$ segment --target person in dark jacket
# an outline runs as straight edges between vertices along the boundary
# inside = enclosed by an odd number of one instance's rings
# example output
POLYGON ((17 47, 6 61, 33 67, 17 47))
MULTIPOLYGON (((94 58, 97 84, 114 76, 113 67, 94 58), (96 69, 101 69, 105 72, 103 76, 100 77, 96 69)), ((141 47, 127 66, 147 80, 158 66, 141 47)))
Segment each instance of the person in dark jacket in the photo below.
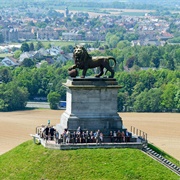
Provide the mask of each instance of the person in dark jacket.
POLYGON ((50 127, 50 139, 53 140, 54 139, 54 135, 55 129, 52 127, 50 127))
POLYGON ((44 134, 45 134, 44 138, 47 140, 48 140, 49 132, 49 127, 47 125, 46 128, 44 130, 44 134))

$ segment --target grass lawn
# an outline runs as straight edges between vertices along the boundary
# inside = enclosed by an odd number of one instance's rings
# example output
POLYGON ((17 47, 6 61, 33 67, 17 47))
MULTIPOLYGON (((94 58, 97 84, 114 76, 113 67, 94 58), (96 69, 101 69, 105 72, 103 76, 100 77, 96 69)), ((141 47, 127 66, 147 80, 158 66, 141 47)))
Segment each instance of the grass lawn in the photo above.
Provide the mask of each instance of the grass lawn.
POLYGON ((47 149, 40 145, 33 144, 32 139, 20 145, 8 152, 0 156, 0 179, 9 179, 13 180, 30 179, 32 180, 43 179, 53 180, 58 179, 79 180, 86 179, 86 180, 91 179, 99 179, 106 180, 110 179, 133 180, 178 180, 180 176, 178 176, 157 162, 155 161, 139 150, 135 149, 93 149, 71 150, 61 151, 63 150, 53 150, 47 149))
POLYGON ((4 53, 0 54, 0 59, 2 59, 8 56, 13 56, 13 54, 9 53, 4 53))

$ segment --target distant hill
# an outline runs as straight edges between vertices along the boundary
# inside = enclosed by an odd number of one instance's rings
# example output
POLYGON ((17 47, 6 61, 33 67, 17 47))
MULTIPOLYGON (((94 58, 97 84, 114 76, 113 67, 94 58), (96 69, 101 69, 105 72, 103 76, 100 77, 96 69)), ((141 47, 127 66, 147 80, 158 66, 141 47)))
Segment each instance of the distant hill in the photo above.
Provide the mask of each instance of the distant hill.
POLYGON ((74 180, 90 179, 92 180, 96 179, 108 180, 106 179, 129 180, 170 180, 178 180, 178 176, 160 164, 149 157, 145 154, 139 150, 135 149, 96 149, 68 150, 66 151, 45 149, 43 146, 34 144, 32 141, 28 141, 8 152, 0 156, 0 179, 2 180, 6 179, 15 180, 35 180, 45 179, 52 180, 63 179, 74 180))

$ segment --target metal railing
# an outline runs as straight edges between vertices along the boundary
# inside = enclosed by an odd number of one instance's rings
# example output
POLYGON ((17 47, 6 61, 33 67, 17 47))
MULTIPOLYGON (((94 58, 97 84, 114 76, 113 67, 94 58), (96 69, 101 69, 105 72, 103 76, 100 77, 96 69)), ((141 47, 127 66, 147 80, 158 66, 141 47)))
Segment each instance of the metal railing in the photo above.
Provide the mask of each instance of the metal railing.
POLYGON ((141 139, 147 143, 147 133, 133 126, 131 126, 131 133, 132 133, 137 136, 141 138, 141 139))

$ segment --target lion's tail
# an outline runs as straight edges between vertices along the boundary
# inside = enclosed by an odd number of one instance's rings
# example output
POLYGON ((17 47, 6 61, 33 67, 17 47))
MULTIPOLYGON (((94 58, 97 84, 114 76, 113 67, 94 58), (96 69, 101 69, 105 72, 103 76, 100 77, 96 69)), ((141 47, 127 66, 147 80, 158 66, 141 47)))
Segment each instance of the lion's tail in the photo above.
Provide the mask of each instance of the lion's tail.
MULTIPOLYGON (((113 57, 108 57, 108 61, 111 60, 115 61, 114 62, 114 66, 110 67, 114 69, 116 65, 116 59, 113 57)), ((107 69, 105 73, 105 76, 108 71, 107 69)))
POLYGON ((109 57, 108 61, 109 60, 112 59, 114 62, 114 66, 111 68, 115 68, 116 64, 116 59, 113 57, 109 57))

